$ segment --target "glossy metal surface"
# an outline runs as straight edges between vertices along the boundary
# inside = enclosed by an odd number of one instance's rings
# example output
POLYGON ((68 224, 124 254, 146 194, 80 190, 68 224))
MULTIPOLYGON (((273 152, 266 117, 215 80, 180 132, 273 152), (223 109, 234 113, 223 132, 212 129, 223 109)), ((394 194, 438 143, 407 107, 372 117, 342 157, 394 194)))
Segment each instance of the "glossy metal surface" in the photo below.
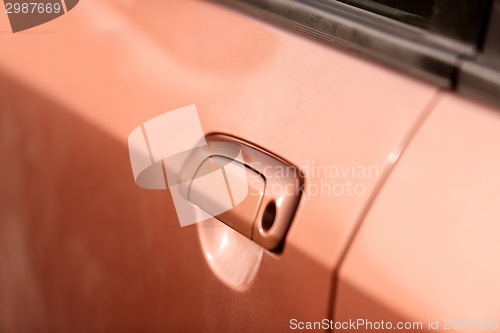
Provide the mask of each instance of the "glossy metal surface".
POLYGON ((202 250, 205 255, 207 264, 211 269, 216 277, 222 282, 227 284, 229 288, 233 288, 240 292, 244 292, 244 288, 248 287, 253 281, 258 273, 264 252, 264 248, 252 241, 250 239, 222 223, 214 218, 210 220, 197 224, 197 228, 202 250))
POLYGON ((445 319, 467 320, 467 327, 464 331, 480 331, 474 326, 470 328, 470 318, 478 320, 482 326, 485 319, 492 320, 500 316, 500 241, 500 191, 500 161, 498 153, 500 114, 495 110, 480 106, 447 93, 436 107, 396 164, 360 228, 340 270, 334 319, 363 318, 373 321, 422 321, 426 331, 428 321, 440 320, 439 331, 445 331, 445 319))
MULTIPOLYGON (((261 204, 266 183, 262 176, 249 168, 242 165, 240 167, 245 168, 246 176, 245 183, 240 185, 248 187, 248 192, 244 200, 231 209, 221 214, 215 216, 217 219, 226 224, 249 239, 253 239, 253 227, 261 204)), ((227 164, 227 160, 220 157, 211 157, 204 162, 204 164, 217 163, 217 161, 227 164)), ((205 193, 204 197, 209 196, 209 193, 205 193)), ((196 201, 191 201, 196 205, 196 201)))
MULTIPOLYGON (((0 145, 1 184, 0 217, 0 327, 5 331, 87 332, 92 331, 238 331, 243 327, 254 332, 280 332, 294 316, 316 321, 330 316, 333 277, 354 230, 388 170, 421 120, 437 88, 287 30, 274 27, 217 4, 201 1, 105 1, 85 0, 66 15, 28 33, 1 34, 0 70, 1 136, 0 145), (169 191, 145 191, 134 185, 127 148, 127 136, 138 125, 164 112, 196 103, 205 133, 224 132, 257 144, 297 165, 376 166, 380 176, 356 180, 366 188, 363 196, 308 195, 303 197, 280 257, 264 251, 256 277, 243 291, 214 277, 196 227, 179 228, 169 191)), ((321 186, 321 179, 313 176, 310 167, 306 182, 321 186)), ((322 182, 331 185, 348 179, 327 178, 322 182)), ((0 30, 8 30, 4 18, 0 19, 0 30)))
MULTIPOLYGON (((256 211, 247 211, 246 215, 254 218, 251 225, 253 230, 249 238, 266 248, 270 250, 275 250, 284 243, 285 237, 295 215, 304 189, 304 176, 297 166, 291 164, 285 160, 261 148, 237 138, 221 134, 211 134, 206 137, 211 147, 219 142, 237 144, 242 153, 242 158, 239 162, 252 169, 254 174, 249 174, 248 180, 249 194, 259 198, 256 211), (260 188, 261 181, 265 180, 259 196, 252 192, 250 187, 260 188), (275 207, 272 216, 267 216, 268 210, 270 206, 275 207), (270 225, 265 226, 265 219, 270 219, 270 225), (258 181, 256 185, 252 186, 254 181, 258 181)), ((235 229, 246 235, 248 234, 245 222, 244 233, 237 226, 235 229)), ((211 149, 212 156, 217 156, 217 152, 211 149)), ((232 221, 226 221, 228 225, 233 226, 232 221)))

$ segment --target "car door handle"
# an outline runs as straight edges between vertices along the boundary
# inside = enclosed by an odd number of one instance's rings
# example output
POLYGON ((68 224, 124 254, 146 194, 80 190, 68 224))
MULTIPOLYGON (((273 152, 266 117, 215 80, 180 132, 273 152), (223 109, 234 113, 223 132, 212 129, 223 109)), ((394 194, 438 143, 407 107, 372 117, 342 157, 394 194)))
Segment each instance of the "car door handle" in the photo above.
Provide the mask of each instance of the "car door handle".
MULTIPOLYGON (((201 172, 213 172, 222 168, 228 189, 234 199, 235 193, 242 189, 247 195, 229 210, 219 214, 212 214, 219 220, 265 248, 269 250, 280 251, 300 201, 304 181, 304 177, 298 168, 281 158, 261 148, 237 138, 222 134, 211 134, 205 137, 209 148, 209 157, 200 164, 193 178, 193 184, 199 177, 201 172), (240 154, 235 156, 234 151, 231 147, 239 148, 240 154), (242 175, 242 169, 245 177, 237 175, 242 175)), ((210 197, 216 195, 210 192, 195 192, 196 185, 191 185, 187 200, 210 213, 217 199, 210 197)))

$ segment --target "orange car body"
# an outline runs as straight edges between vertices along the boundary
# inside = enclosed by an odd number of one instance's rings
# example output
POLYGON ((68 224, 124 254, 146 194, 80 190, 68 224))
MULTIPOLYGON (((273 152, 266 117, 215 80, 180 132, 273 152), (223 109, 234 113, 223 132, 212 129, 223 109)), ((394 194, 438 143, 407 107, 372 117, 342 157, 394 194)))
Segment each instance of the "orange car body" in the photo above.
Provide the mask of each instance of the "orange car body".
MULTIPOLYGON (((29 31, 10 34, 7 18, 1 17, 0 100, 0 332, 279 332, 291 330, 291 323, 355 320, 421 322, 428 331, 428 321, 440 320, 440 331, 446 319, 500 318, 500 153, 500 115, 498 111, 293 30, 209 1, 111 1, 85 0, 66 15, 29 31), (246 285, 233 286, 207 261, 207 245, 221 236, 203 232, 200 225, 179 228, 169 191, 146 191, 133 184, 126 138, 136 126, 160 114, 190 104, 196 104, 205 134, 225 133, 259 145, 298 166, 310 166, 305 179, 309 191, 304 194, 280 254, 264 251, 254 279, 246 285), (363 186, 363 195, 312 195, 312 188, 340 182, 338 178, 313 176, 314 166, 365 167, 378 171, 370 176, 347 175, 344 179, 363 186)), ((230 240, 238 248, 238 235, 230 240)))

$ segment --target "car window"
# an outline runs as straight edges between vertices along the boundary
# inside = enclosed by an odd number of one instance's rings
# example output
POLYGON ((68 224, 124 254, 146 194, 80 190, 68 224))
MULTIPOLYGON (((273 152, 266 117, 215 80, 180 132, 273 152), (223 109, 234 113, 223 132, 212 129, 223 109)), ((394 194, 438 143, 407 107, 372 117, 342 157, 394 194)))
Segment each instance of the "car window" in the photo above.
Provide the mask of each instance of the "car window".
POLYGON ((430 27, 434 5, 434 0, 417 0, 419 1, 411 0, 340 0, 340 1, 372 12, 378 14, 418 27, 427 29, 430 27))
POLYGON ((459 42, 476 46, 481 42, 480 38, 487 22, 487 18, 491 4, 491 0, 338 0, 338 1, 417 27, 425 29, 442 36, 450 38, 459 42))

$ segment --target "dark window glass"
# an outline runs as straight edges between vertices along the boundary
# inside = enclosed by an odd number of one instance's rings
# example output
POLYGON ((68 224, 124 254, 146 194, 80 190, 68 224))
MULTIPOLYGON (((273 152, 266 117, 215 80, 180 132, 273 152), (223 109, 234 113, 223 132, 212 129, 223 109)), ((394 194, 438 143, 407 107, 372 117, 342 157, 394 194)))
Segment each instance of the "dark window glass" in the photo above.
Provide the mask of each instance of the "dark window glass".
POLYGON ((427 29, 430 28, 434 5, 434 0, 340 0, 340 1, 369 11, 378 14, 415 26, 427 29))
POLYGON ((476 45, 480 44, 481 38, 481 33, 484 32, 492 0, 336 0, 344 3, 414 26, 426 29, 434 33, 469 44, 476 45))

